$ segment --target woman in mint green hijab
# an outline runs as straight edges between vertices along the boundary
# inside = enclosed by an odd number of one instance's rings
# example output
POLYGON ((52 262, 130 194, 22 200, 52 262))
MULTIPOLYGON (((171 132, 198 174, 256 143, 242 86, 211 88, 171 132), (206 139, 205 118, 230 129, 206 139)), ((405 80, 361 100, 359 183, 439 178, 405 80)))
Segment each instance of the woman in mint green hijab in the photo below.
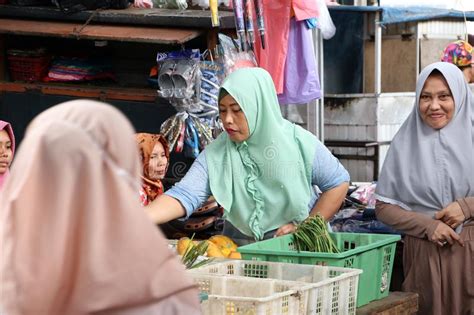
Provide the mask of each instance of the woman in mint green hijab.
POLYGON ((260 68, 244 68, 236 71, 228 76, 221 88, 219 98, 219 113, 226 132, 222 134, 202 152, 184 178, 176 185, 149 205, 147 211, 156 223, 162 223, 173 219, 190 215, 196 209, 211 195, 224 207, 226 224, 223 232, 240 244, 293 232, 296 224, 309 216, 321 213, 327 220, 335 214, 343 201, 348 187, 349 175, 340 163, 314 135, 300 127, 284 119, 281 114, 276 93, 272 79, 266 71, 260 68), (315 194, 313 186, 317 186, 323 192, 319 197, 315 194))

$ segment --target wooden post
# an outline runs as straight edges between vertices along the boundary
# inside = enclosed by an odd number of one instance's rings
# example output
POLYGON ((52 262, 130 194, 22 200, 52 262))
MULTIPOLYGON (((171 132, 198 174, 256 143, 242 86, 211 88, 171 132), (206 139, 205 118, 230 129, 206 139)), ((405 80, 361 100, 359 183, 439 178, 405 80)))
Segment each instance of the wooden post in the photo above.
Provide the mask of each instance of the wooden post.
POLYGON ((211 54, 212 53, 214 52, 214 48, 217 46, 218 42, 218 28, 210 28, 207 33, 207 48, 211 54))
POLYGON ((6 77, 6 71, 7 67, 6 66, 7 62, 6 59, 7 59, 5 43, 5 35, 1 35, 0 33, 0 81, 4 81, 6 77))

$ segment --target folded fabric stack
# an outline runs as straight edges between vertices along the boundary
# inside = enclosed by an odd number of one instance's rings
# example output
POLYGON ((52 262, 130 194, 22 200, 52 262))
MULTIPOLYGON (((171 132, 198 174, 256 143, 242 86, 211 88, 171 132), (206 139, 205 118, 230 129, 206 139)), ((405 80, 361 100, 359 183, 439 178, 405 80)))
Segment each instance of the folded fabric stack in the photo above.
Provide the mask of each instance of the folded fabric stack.
POLYGON ((116 80, 115 75, 112 68, 112 64, 107 60, 98 58, 78 57, 56 57, 53 61, 50 69, 46 78, 46 81, 55 81, 70 82, 100 80, 116 80))
POLYGON ((377 220, 375 213, 375 205, 376 199, 374 194, 376 185, 376 183, 367 183, 349 190, 349 192, 345 200, 344 208, 335 215, 330 222, 331 227, 334 232, 365 233, 398 234, 400 233, 381 222, 377 220))

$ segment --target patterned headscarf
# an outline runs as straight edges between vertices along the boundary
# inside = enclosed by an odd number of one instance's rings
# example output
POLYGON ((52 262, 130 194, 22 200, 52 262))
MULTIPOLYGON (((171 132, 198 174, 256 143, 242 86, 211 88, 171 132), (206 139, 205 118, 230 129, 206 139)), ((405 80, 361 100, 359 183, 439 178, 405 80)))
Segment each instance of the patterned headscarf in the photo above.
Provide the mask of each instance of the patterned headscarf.
POLYGON ((472 58, 473 48, 468 42, 462 40, 458 40, 449 44, 445 49, 441 57, 441 61, 448 62, 460 67, 470 66, 472 62, 472 58))
POLYGON ((163 146, 165 153, 166 157, 169 161, 170 152, 169 151, 169 147, 167 141, 163 136, 159 134, 141 133, 137 133, 136 138, 138 145, 143 167, 142 177, 143 183, 143 188, 145 192, 148 197, 149 201, 153 201, 156 197, 162 194, 164 190, 162 182, 159 180, 154 180, 150 178, 149 173, 149 166, 150 158, 156 143, 160 142, 163 146))

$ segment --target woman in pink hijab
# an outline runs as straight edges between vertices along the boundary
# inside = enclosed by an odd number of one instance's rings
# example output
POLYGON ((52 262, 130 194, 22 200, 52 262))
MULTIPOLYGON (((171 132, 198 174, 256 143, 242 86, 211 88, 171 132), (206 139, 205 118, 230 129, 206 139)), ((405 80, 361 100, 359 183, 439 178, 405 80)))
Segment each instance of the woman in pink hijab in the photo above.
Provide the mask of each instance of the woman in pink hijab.
POLYGON ((10 315, 111 315, 200 314, 198 291, 192 281, 186 277, 185 269, 176 256, 168 249, 166 240, 141 209, 136 193, 140 186, 140 163, 132 126, 120 112, 109 105, 87 100, 76 100, 58 105, 42 113, 30 124, 11 171, 11 175, 0 196, 0 313, 10 315))
POLYGON ((9 168, 12 161, 15 149, 15 140, 13 130, 10 124, 6 121, 0 120, 0 190, 2 189, 3 185, 7 178, 9 174, 9 168))

